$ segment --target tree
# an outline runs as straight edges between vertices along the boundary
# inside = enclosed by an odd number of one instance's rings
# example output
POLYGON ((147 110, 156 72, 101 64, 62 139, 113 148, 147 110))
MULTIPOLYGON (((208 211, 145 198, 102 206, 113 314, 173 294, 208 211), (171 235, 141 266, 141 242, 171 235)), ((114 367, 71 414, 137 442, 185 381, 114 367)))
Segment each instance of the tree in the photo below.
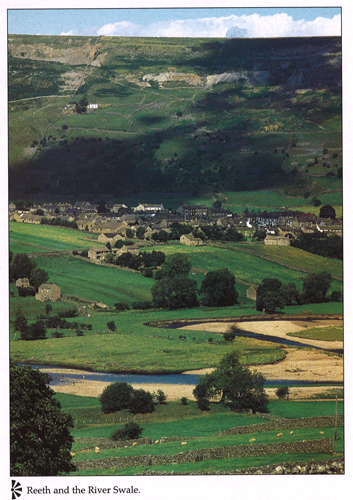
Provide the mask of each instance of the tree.
POLYGON ((262 298, 263 310, 266 314, 273 314, 276 312, 276 308, 283 309, 285 304, 283 298, 279 292, 268 291, 262 298))
POLYGON ((31 272, 36 266, 29 258, 26 254, 16 254, 13 258, 10 267, 10 282, 15 281, 20 278, 26 278, 30 279, 31 272))
POLYGON ((281 386, 277 388, 276 392, 275 392, 277 397, 280 399, 289 399, 289 387, 287 386, 281 386))
POLYGON ((138 439, 141 435, 143 431, 143 427, 142 429, 136 422, 129 422, 124 425, 124 427, 116 430, 111 434, 111 439, 115 441, 123 440, 127 440, 138 439))
POLYGON ((282 282, 275 278, 266 278, 262 280, 262 284, 258 287, 257 291, 256 308, 259 312, 265 310, 269 313, 271 311, 275 312, 275 308, 273 311, 273 307, 283 307, 281 300, 280 290, 282 286, 282 282), (268 298, 266 300, 267 294, 270 294, 268 298))
POLYGON ((303 281, 303 298, 305 303, 317 303, 324 302, 327 293, 330 288, 331 284, 333 280, 332 274, 326 271, 316 273, 312 273, 306 276, 303 281))
POLYGON ((10 367, 10 470, 11 476, 54 476, 75 471, 70 452, 73 441, 70 431, 73 427, 73 421, 71 415, 61 413, 61 405, 55 398, 55 393, 48 385, 51 379, 48 375, 28 366, 21 367, 11 362, 10 367))
POLYGON ((139 390, 134 390, 129 401, 128 408, 130 412, 134 414, 141 413, 149 413, 154 412, 155 408, 153 400, 153 395, 149 392, 142 389, 137 389, 139 390))
POLYGON ((46 337, 46 330, 45 325, 43 321, 36 321, 36 322, 28 326, 24 332, 21 332, 21 339, 24 340, 36 340, 45 339, 46 337))
POLYGON ((199 293, 201 297, 201 304, 205 306, 215 306, 217 307, 233 305, 237 303, 238 294, 235 288, 235 277, 227 268, 208 272, 205 278, 202 282, 199 293))
POLYGON ((111 321, 107 323, 107 326, 109 330, 113 332, 116 331, 116 326, 114 321, 111 321))
POLYGON ((176 277, 184 276, 188 276, 191 269, 191 265, 186 256, 181 254, 172 254, 174 255, 167 256, 164 263, 161 268, 156 274, 156 279, 161 279, 165 278, 172 279, 176 277))
POLYGON ((43 269, 36 267, 34 268, 33 268, 30 274, 30 282, 33 287, 38 291, 39 286, 44 283, 48 281, 49 277, 48 273, 43 269))
POLYGON ((167 399, 167 397, 163 391, 159 389, 156 394, 155 397, 159 404, 165 404, 167 399))
POLYGON ((323 205, 320 209, 320 210, 319 214, 320 218, 326 218, 335 219, 336 217, 335 209, 330 205, 323 205))
POLYGON ((286 306, 287 305, 291 305, 293 301, 298 302, 299 296, 299 292, 294 282, 290 282, 288 283, 282 284, 282 285, 279 292, 286 306))
POLYGON ((213 372, 204 376, 196 387, 193 393, 197 400, 208 400, 220 395, 220 402, 228 406, 235 411, 242 411, 250 409, 253 411, 266 412, 268 404, 268 398, 263 387, 265 379, 262 374, 255 371, 251 372, 247 367, 241 365, 239 359, 239 354, 235 351, 222 357, 218 366, 213 372))
POLYGON ((165 278, 154 283, 151 289, 153 300, 155 307, 169 309, 175 309, 195 307, 198 307, 197 290, 197 281, 185 277, 177 277, 173 279, 165 278))
POLYGON ((125 382, 116 382, 107 386, 99 398, 102 408, 103 413, 111 413, 125 409, 129 407, 130 400, 134 391, 133 387, 129 384, 125 382))
POLYGON ((24 315, 21 309, 19 307, 16 312, 15 320, 13 325, 15 330, 15 332, 19 331, 21 335, 21 337, 26 334, 28 326, 27 320, 24 315))

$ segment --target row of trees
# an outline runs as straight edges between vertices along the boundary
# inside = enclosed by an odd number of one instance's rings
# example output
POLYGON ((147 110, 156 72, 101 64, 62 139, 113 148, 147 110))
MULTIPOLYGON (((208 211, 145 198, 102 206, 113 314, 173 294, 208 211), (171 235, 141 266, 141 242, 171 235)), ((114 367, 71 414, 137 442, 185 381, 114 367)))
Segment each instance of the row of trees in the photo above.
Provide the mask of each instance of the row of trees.
MULTIPOLYGON (((276 309, 283 309, 284 307, 292 304, 321 303, 327 300, 327 294, 331 286, 333 278, 330 272, 323 271, 316 273, 309 273, 306 277, 302 278, 303 282, 303 291, 300 293, 295 284, 292 282, 282 284, 281 280, 274 278, 267 278, 263 279, 262 283, 257 290, 256 309, 259 311, 264 311, 269 314, 275 313, 276 309)), ((341 293, 334 290, 331 294, 330 301, 341 301, 341 293)))
POLYGON ((181 254, 176 254, 167 257, 165 262, 155 274, 156 281, 151 289, 154 306, 167 309, 173 309, 193 307, 197 307, 200 303, 205 306, 227 306, 237 304, 238 294, 235 288, 235 277, 227 268, 209 272, 203 281, 199 290, 196 280, 189 278, 189 274, 191 270, 191 265, 186 256, 181 254))
POLYGON ((132 385, 125 382, 116 382, 107 386, 102 393, 99 398, 102 408, 102 412, 105 414, 123 410, 127 410, 134 414, 141 414, 154 412, 156 403, 164 404, 166 400, 166 397, 162 390, 157 391, 156 395, 142 389, 135 390, 132 385))
POLYGON ((301 233, 299 237, 295 239, 291 240, 291 246, 304 250, 308 252, 326 257, 336 258, 342 260, 343 260, 343 238, 337 235, 329 235, 329 236, 318 231, 313 232, 315 233, 301 233))

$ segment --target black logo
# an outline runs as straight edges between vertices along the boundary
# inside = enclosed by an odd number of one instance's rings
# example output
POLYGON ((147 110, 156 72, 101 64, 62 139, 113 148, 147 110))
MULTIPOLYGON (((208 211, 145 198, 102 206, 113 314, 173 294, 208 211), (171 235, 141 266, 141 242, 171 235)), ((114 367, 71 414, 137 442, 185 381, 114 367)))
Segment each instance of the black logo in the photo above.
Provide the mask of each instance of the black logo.
POLYGON ((22 492, 22 487, 20 483, 14 480, 12 480, 12 489, 11 487, 12 495, 12 500, 16 500, 17 498, 21 496, 22 492))

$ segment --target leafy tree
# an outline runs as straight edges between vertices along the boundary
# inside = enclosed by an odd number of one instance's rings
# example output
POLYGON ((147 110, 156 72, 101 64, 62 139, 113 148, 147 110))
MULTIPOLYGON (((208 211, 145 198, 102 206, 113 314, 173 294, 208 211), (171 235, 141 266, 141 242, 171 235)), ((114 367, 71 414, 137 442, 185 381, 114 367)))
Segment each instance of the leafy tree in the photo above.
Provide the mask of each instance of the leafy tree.
POLYGON ((288 283, 282 284, 282 285, 279 292, 283 300, 285 305, 291 305, 294 301, 298 303, 299 296, 299 292, 294 282, 290 282, 288 283))
POLYGON ((33 268, 30 274, 30 282, 33 287, 38 291, 39 286, 44 283, 48 281, 49 277, 48 273, 43 269, 36 267, 34 268, 33 268))
POLYGON ((222 357, 218 366, 212 373, 205 375, 196 387, 193 393, 197 400, 207 399, 208 400, 220 395, 220 401, 235 411, 241 411, 250 409, 254 411, 267 412, 268 398, 263 387, 265 379, 262 374, 255 371, 251 372, 247 367, 241 365, 239 359, 239 354, 235 351, 222 357))
POLYGON ((50 379, 48 375, 28 366, 20 367, 11 362, 10 367, 10 470, 11 476, 56 476, 63 473, 69 473, 75 471, 75 467, 71 460, 70 452, 73 441, 70 431, 73 427, 73 421, 71 415, 61 413, 60 403, 56 400, 54 391, 48 386, 50 379))
POLYGON ((181 398, 180 400, 183 405, 187 405, 188 403, 188 401, 186 397, 181 397, 181 398))
POLYGON ((289 399, 289 387, 287 386, 281 386, 277 388, 276 392, 276 396, 280 399, 289 399))
POLYGON ((10 267, 10 282, 15 281, 20 278, 26 278, 30 279, 31 271, 37 266, 29 258, 26 254, 16 254, 13 258, 10 267))
POLYGON ((107 326, 109 330, 114 332, 115 330, 116 332, 116 326, 114 321, 111 321, 107 323, 107 326))
POLYGON ((26 334, 28 326, 27 320, 24 315, 21 309, 19 307, 16 312, 15 319, 13 326, 14 326, 15 332, 19 331, 21 335, 21 337, 26 334))
POLYGON ((155 397, 159 404, 165 404, 167 398, 165 394, 162 390, 158 389, 156 394, 155 397))
POLYGON ((153 395, 149 392, 142 389, 137 389, 139 390, 134 390, 129 401, 128 406, 129 411, 134 414, 141 413, 150 413, 155 410, 155 406, 153 400, 153 395))
POLYGON ((277 302, 280 303, 280 290, 282 286, 282 282, 275 278, 266 278, 262 280, 262 284, 258 287, 257 291, 256 308, 259 311, 263 311, 265 308, 265 299, 267 294, 272 293, 266 303, 267 307, 272 311, 273 304, 277 302))
POLYGON ((126 440, 138 439, 141 435, 143 431, 143 427, 142 429, 136 422, 129 422, 124 425, 124 427, 116 430, 111 434, 111 439, 115 441, 126 440))
POLYGON ((153 300, 155 307, 169 309, 189 308, 198 306, 197 291, 197 282, 186 277, 177 277, 173 279, 165 278, 154 283, 151 289, 153 300))
POLYGON ((164 263, 161 268, 156 275, 156 279, 161 279, 165 278, 172 279, 176 277, 183 276, 188 276, 191 269, 191 265, 186 255, 181 254, 172 254, 174 255, 167 256, 164 263))
POLYGON ((135 237, 135 233, 131 228, 127 228, 126 231, 126 237, 132 239, 135 237))
POLYGON ((324 302, 326 295, 330 288, 333 280, 332 274, 326 271, 316 273, 312 273, 306 276, 303 281, 303 296, 305 303, 317 303, 324 302))
POLYGON ((130 308, 128 304, 120 302, 116 303, 115 302, 114 306, 118 311, 129 310, 130 308))
POLYGON ((36 322, 28 326, 26 330, 23 332, 21 332, 21 338, 24 340, 38 340, 45 339, 46 337, 46 329, 45 325, 43 321, 36 321, 36 322))
POLYGON ((201 297, 201 304, 205 306, 217 306, 217 307, 233 305, 237 303, 238 294, 235 288, 235 279, 234 275, 227 268, 208 272, 205 278, 202 282, 199 293, 201 297))
POLYGON ((323 205, 320 209, 320 213, 319 211, 320 218, 326 218, 335 219, 336 217, 335 209, 330 205, 323 205))
POLYGON ((133 387, 129 384, 125 382, 117 382, 109 385, 105 388, 103 392, 99 398, 102 408, 103 413, 110 413, 126 409, 129 407, 130 400, 134 391, 133 387))
POLYGON ((263 309, 266 314, 273 314, 276 312, 276 308, 283 309, 285 304, 284 300, 279 292, 268 291, 263 297, 262 299, 263 309))

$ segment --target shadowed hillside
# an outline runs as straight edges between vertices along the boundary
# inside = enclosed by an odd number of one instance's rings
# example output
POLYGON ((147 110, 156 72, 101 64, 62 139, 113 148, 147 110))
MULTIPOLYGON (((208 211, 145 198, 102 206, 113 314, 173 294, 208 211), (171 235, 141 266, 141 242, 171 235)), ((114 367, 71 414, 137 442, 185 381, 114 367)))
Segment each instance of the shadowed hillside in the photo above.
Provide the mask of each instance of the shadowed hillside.
POLYGON ((180 193, 251 191, 267 188, 278 188, 285 194, 302 196, 341 189, 342 168, 341 149, 341 39, 336 37, 273 39, 167 39, 104 37, 55 37, 11 35, 9 39, 9 152, 10 196, 31 198, 61 195, 78 198, 103 196, 115 197, 153 192, 161 194, 180 193))

